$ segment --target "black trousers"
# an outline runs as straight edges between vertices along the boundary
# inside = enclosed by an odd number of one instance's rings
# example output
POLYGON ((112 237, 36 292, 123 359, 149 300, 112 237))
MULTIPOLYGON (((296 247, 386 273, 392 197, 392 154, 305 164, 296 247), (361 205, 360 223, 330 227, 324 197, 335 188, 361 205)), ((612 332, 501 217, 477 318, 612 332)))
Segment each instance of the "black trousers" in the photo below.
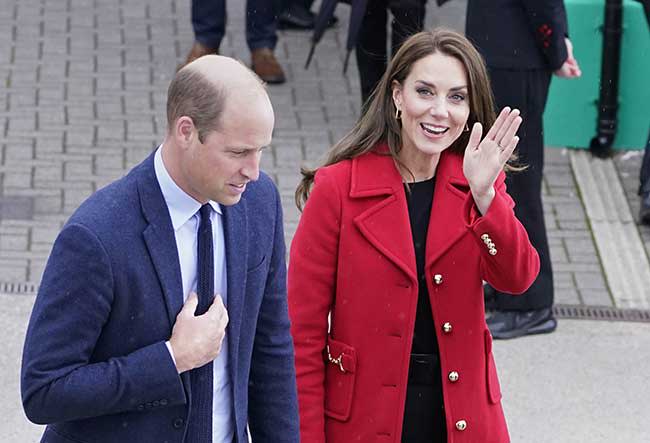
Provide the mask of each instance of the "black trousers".
POLYGON ((392 23, 391 54, 394 54, 404 41, 410 36, 422 30, 424 24, 426 0, 373 0, 368 2, 366 11, 359 34, 359 39, 355 51, 360 78, 362 101, 365 105, 368 98, 378 83, 386 69, 388 61, 387 42, 387 24, 389 8, 393 18, 392 23))
POLYGON ((509 174, 506 180, 507 190, 515 202, 515 214, 525 228, 532 244, 536 249, 540 258, 540 273, 528 291, 520 296, 515 296, 496 292, 496 305, 498 310, 529 310, 553 307, 553 277, 548 243, 544 218, 541 194, 544 160, 543 124, 542 118, 550 84, 551 72, 544 70, 526 70, 488 69, 498 110, 506 106, 520 109, 523 121, 518 132, 520 139, 517 150, 520 162, 528 165, 528 169, 522 172, 509 174))

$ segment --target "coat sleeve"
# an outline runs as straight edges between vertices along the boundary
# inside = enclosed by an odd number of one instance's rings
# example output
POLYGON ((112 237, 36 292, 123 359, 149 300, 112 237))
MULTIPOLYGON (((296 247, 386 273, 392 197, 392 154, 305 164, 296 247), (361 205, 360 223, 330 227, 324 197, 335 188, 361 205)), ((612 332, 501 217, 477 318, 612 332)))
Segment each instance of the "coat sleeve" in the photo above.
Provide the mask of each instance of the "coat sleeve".
POLYGON ((336 276, 339 234, 341 219, 341 202, 337 184, 333 178, 327 175, 328 171, 321 169, 318 173, 310 196, 306 204, 291 246, 288 281, 289 309, 296 353, 296 370, 300 415, 300 427, 301 441, 312 443, 325 443, 324 427, 325 423, 324 400, 325 366, 323 354, 326 344, 328 325, 328 315, 333 305, 336 288, 336 276))
POLYGON ((521 0, 537 44, 546 59, 551 70, 559 69, 567 59, 568 55, 564 38, 569 34, 565 8, 562 0, 521 0))
POLYGON ((514 200, 506 193, 505 175, 502 171, 495 185, 495 196, 486 214, 480 215, 470 193, 467 198, 464 211, 467 226, 473 234, 479 246, 481 253, 481 277, 498 291, 514 294, 524 293, 533 283, 539 272, 539 258, 537 252, 530 243, 526 230, 514 214, 514 200))
POLYGON ((169 406, 186 403, 184 390, 174 364, 164 342, 153 343, 129 354, 97 362, 92 357, 103 327, 110 315, 113 296, 113 278, 109 256, 96 235, 84 225, 72 224, 65 227, 54 244, 33 309, 25 340, 21 374, 21 394, 26 415, 33 422, 41 424, 75 420, 143 409, 145 404, 164 399, 169 406))
POLYGON ((281 201, 277 191, 274 186, 275 201, 274 240, 264 294, 261 305, 255 334, 249 381, 249 423, 252 441, 263 443, 299 443, 298 408, 296 389, 293 347, 287 305, 285 246, 281 201))

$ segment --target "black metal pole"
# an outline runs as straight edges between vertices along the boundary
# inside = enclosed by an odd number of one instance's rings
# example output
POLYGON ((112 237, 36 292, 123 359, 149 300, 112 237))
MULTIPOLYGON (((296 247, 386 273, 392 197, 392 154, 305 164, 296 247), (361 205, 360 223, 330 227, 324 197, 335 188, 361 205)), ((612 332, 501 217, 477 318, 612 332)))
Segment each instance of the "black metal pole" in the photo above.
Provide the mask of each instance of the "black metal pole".
POLYGON ((619 81, 620 54, 622 34, 622 19, 623 11, 622 0, 606 0, 605 9, 605 17, 603 29, 603 48, 598 110, 597 133, 590 143, 590 151, 595 155, 601 157, 607 157, 611 155, 611 150, 617 130, 618 91, 619 81))

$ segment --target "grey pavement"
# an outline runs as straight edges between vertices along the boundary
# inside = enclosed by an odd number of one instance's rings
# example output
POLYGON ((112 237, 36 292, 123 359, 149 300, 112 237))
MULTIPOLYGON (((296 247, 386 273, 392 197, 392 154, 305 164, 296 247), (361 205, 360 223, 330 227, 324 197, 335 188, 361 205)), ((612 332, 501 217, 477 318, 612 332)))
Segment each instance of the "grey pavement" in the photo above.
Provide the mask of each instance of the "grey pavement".
MULTIPOLYGON (((0 354, 1 442, 37 442, 41 429, 25 420, 20 404, 18 378, 22 341, 37 286, 55 236, 66 219, 87 195, 127 172, 161 142, 165 129, 164 107, 167 86, 193 40, 189 17, 189 2, 174 0, 69 0, 62 2, 42 0, 4 0, 0 13, 0 199, 0 321, 5 332, 5 352, 0 354)), ((611 288, 614 278, 601 252, 608 250, 595 235, 585 196, 590 192, 575 171, 575 154, 564 148, 547 148, 544 185, 545 213, 555 274, 556 302, 574 317, 576 312, 620 314, 618 322, 562 319, 556 334, 494 343, 513 442, 650 442, 649 418, 650 372, 647 367, 650 345, 650 317, 644 309, 635 313, 647 322, 628 322, 611 288)), ((276 111, 276 126, 272 147, 263 155, 262 166, 279 185, 285 213, 287 245, 291 240, 300 216, 292 202, 300 165, 315 165, 326 149, 348 129, 359 112, 359 85, 353 56, 347 76, 342 75, 348 7, 339 6, 340 26, 327 32, 308 71, 303 68, 308 49, 308 33, 281 31, 276 54, 287 71, 288 83, 268 88, 276 111)), ((626 198, 619 202, 631 215, 627 228, 635 231, 645 249, 645 264, 650 250, 650 228, 636 226, 639 152, 619 153, 612 162, 626 198)), ((250 62, 244 36, 243 1, 229 1, 229 27, 221 52, 250 62)), ((455 0, 440 8, 429 2, 427 26, 442 25, 463 31, 465 0, 455 0)), ((640 297, 650 299, 648 288, 640 297)))

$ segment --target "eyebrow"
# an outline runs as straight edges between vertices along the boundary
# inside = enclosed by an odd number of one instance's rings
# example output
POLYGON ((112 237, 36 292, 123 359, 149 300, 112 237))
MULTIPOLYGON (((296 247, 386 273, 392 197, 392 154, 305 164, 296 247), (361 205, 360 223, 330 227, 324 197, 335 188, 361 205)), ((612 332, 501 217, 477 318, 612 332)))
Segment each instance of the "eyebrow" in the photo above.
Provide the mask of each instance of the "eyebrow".
MULTIPOLYGON (((437 89, 435 85, 432 83, 422 80, 416 80, 416 83, 420 83, 433 89, 437 89)), ((466 85, 460 85, 462 86, 458 86, 451 88, 450 87, 450 91, 455 91, 466 90, 468 89, 466 85)))

